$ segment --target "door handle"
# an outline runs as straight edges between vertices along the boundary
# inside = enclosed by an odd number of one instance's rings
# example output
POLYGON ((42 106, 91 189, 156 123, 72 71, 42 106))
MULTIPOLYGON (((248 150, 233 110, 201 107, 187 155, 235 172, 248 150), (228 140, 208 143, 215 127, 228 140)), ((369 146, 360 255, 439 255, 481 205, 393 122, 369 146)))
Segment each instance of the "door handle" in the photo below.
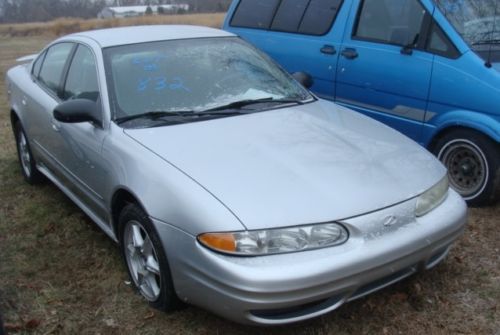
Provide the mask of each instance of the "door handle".
POLYGON ((325 45, 320 49, 321 53, 328 55, 335 55, 337 52, 334 46, 330 45, 325 45))
POLYGON ((356 59, 359 55, 355 48, 345 48, 341 53, 342 56, 346 58, 351 60, 356 59))
POLYGON ((60 126, 54 121, 52 121, 52 129, 57 132, 61 131, 60 130, 60 126))

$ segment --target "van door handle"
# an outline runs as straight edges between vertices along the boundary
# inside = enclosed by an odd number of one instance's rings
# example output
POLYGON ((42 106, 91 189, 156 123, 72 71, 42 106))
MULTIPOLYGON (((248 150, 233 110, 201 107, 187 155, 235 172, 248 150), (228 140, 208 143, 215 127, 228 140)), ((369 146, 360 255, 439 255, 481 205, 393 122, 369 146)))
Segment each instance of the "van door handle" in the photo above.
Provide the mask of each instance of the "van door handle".
POLYGON ((342 56, 346 58, 351 60, 356 59, 359 55, 355 48, 345 48, 341 53, 342 56))
POLYGON ((325 45, 320 49, 321 53, 328 55, 335 55, 337 52, 334 46, 330 45, 325 45))

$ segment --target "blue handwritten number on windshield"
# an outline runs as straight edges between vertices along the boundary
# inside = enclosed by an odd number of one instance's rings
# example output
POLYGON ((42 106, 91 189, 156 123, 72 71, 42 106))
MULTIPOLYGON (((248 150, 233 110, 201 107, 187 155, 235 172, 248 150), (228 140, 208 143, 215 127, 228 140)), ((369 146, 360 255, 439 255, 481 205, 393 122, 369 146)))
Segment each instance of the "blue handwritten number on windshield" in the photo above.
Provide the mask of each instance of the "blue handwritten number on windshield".
POLYGON ((191 92, 190 91, 187 87, 186 88, 182 79, 183 78, 178 77, 174 77, 176 78, 173 78, 173 82, 169 85, 171 90, 183 90, 187 92, 191 92))
POLYGON ((163 76, 159 77, 150 78, 152 77, 143 78, 139 79, 137 87, 137 92, 144 92, 148 90, 153 89, 158 92, 165 90, 169 90, 174 91, 182 90, 186 92, 191 92, 191 90, 185 86, 184 81, 181 77, 175 77, 170 80, 166 77, 163 76))
POLYGON ((151 80, 151 78, 143 78, 145 79, 140 79, 137 87, 137 91, 142 92, 143 92, 147 89, 148 85, 151 80))
POLYGON ((161 91, 167 88, 168 84, 167 83, 167 79, 164 77, 158 77, 156 78, 155 79, 156 83, 155 88, 156 91, 161 91))

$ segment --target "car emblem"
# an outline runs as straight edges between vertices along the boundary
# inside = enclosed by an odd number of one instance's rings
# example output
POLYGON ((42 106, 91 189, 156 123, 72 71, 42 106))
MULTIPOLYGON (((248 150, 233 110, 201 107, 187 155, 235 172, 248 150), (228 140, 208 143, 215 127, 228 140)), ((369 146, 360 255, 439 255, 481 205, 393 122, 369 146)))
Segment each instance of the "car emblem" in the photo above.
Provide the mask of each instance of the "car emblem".
POLYGON ((398 222, 398 218, 395 216, 391 216, 393 215, 386 217, 383 221, 384 226, 389 227, 394 225, 398 222))

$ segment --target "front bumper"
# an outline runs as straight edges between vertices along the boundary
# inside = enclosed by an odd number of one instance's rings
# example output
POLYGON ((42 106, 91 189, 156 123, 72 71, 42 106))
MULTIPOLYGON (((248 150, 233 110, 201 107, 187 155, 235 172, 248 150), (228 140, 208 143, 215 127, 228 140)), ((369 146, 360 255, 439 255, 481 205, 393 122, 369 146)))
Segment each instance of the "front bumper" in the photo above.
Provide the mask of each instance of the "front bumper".
POLYGON ((162 222, 153 219, 168 256, 175 288, 180 299, 237 322, 250 324, 275 325, 301 321, 324 314, 337 308, 344 303, 375 291, 400 280, 422 269, 429 269, 445 258, 452 243, 462 234, 466 221, 467 207, 458 194, 451 190, 445 202, 428 214, 419 218, 414 218, 415 198, 398 205, 366 215, 341 221, 350 232, 350 239, 341 246, 297 253, 259 257, 232 257, 215 253, 196 243, 196 238, 162 222))

